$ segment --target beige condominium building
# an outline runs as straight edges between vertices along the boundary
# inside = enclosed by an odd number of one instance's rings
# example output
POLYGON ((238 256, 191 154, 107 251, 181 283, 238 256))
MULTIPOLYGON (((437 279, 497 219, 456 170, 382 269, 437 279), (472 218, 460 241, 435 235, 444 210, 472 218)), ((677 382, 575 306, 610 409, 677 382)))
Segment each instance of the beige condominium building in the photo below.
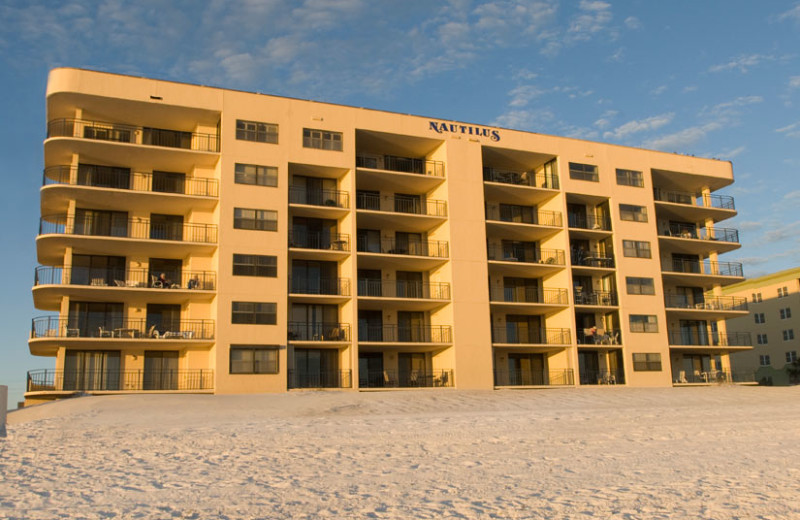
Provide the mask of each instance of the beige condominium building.
POLYGON ((728 330, 743 333, 749 333, 753 339, 753 349, 732 356, 732 362, 736 371, 755 373, 755 380, 762 384, 773 385, 786 385, 791 383, 790 374, 787 370, 788 366, 797 361, 800 350, 800 267, 790 269, 741 282, 724 288, 723 294, 733 297, 749 299, 749 314, 727 320, 728 330))
POLYGON ((722 295, 722 286, 744 280, 741 265, 720 260, 719 255, 739 247, 737 231, 716 226, 736 214, 732 198, 713 193, 733 182, 731 163, 721 161, 437 119, 151 79, 65 68, 51 71, 47 89, 47 125, 34 303, 49 315, 33 318, 30 353, 55 358, 55 368, 28 372, 28 402, 85 392, 280 392, 298 388, 389 389, 418 387, 476 389, 597 385, 664 386, 731 380, 729 353, 752 347, 749 334, 727 332, 724 319, 748 313, 744 299, 722 295))

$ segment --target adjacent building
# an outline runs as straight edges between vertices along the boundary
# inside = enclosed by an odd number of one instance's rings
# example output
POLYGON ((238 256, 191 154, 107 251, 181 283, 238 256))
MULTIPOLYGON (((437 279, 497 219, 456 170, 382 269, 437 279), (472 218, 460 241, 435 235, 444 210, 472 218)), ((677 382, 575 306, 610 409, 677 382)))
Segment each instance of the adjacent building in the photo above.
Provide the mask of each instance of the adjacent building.
POLYGON ((63 67, 51 71, 47 91, 47 124, 34 302, 47 315, 33 318, 30 353, 55 359, 55 368, 30 371, 26 399, 31 402, 84 392, 281 392, 296 388, 383 389, 430 387, 476 389, 596 385, 666 386, 731 381, 730 353, 752 348, 749 334, 726 330, 726 318, 748 315, 744 298, 723 295, 723 286, 744 280, 741 264, 722 261, 720 255, 739 247, 738 232, 718 225, 736 214, 733 198, 714 192, 733 183, 731 163, 459 122, 63 67))

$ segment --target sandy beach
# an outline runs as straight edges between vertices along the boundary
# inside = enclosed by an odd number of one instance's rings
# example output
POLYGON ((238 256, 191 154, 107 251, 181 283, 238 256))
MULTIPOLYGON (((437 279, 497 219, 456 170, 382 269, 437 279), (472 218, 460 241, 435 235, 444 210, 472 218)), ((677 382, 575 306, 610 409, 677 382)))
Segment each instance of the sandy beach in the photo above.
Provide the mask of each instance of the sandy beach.
POLYGON ((240 518, 360 518, 393 519, 407 518, 690 519, 787 519, 800 517, 800 388, 723 387, 651 389, 605 388, 524 391, 299 392, 279 395, 237 396, 152 395, 85 397, 16 411, 9 415, 8 437, 0 440, 0 517, 17 519, 240 518))

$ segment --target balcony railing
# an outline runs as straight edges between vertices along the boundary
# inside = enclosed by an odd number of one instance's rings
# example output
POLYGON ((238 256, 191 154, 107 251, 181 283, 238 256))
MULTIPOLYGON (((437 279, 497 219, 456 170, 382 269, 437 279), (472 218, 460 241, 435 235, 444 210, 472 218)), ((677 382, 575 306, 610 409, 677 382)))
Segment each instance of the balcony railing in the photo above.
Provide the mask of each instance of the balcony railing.
POLYGON ((531 370, 516 369, 512 370, 494 370, 494 386, 569 386, 574 385, 574 373, 572 369, 550 370, 531 370))
POLYGON ((506 246, 490 244, 487 249, 488 260, 540 264, 558 265, 562 266, 565 265, 564 250, 540 249, 522 246, 506 246))
POLYGON ((575 305, 613 306, 618 305, 618 298, 616 292, 598 291, 589 292, 575 290, 573 291, 575 305))
POLYGON ((447 241, 427 240, 398 240, 394 238, 383 237, 379 240, 363 236, 359 236, 357 240, 357 252, 420 256, 439 258, 448 258, 449 254, 449 245, 447 241))
POLYGON ((720 276, 743 277, 742 263, 728 262, 697 261, 681 259, 672 259, 671 262, 667 261, 666 265, 662 265, 662 269, 667 272, 710 275, 713 276, 720 276))
POLYGON ((715 383, 719 384, 732 383, 752 383, 756 381, 755 372, 734 372, 718 370, 712 370, 702 371, 698 370, 693 372, 679 371, 675 379, 675 383, 682 384, 702 384, 715 383))
POLYGON ((158 278, 162 271, 151 271, 147 269, 126 269, 77 267, 60 267, 40 266, 35 269, 35 280, 34 285, 70 285, 93 286, 107 286, 127 288, 187 289, 198 290, 215 290, 216 284, 216 273, 211 271, 182 271, 169 273, 166 284, 158 278))
POLYGON ((705 195, 688 192, 665 190, 658 188, 654 188, 654 199, 657 201, 688 205, 702 207, 731 210, 735 210, 734 200, 733 197, 721 195, 709 194, 705 195))
POLYGON ((359 342, 398 342, 421 343, 452 343, 451 327, 439 325, 423 326, 373 325, 362 325, 358 327, 359 342))
POLYGON ((370 370, 359 373, 359 388, 406 388, 429 387, 450 387, 454 386, 454 371, 451 369, 432 369, 427 370, 370 370))
POLYGON ((709 332, 702 330, 668 330, 668 345, 679 346, 752 346, 752 341, 750 333, 742 332, 729 333, 709 332))
POLYGON ((349 208, 349 193, 345 191, 324 189, 312 190, 302 186, 289 186, 289 203, 294 204, 321 206, 339 208, 349 208))
POLYGON ((304 371, 304 370, 290 369, 288 372, 288 384, 289 388, 352 388, 352 375, 351 370, 304 371))
POLYGON ((598 217, 594 215, 588 215, 573 213, 568 213, 568 227, 575 229, 582 229, 602 231, 611 231, 611 220, 607 217, 598 217))
POLYGON ((80 391, 169 391, 212 390, 214 386, 214 369, 193 369, 181 370, 175 369, 141 370, 58 370, 42 369, 29 371, 27 375, 27 392, 80 391))
POLYGON ((420 282, 400 280, 383 280, 361 279, 358 282, 358 296, 369 297, 398 298, 448 300, 450 299, 450 284, 445 282, 420 282))
POLYGON ((735 311, 748 311, 747 298, 730 296, 706 297, 699 299, 687 295, 667 294, 665 297, 665 306, 668 308, 710 310, 735 311))
POLYGON ((593 254, 588 254, 580 250, 573 250, 571 254, 571 262, 573 266, 581 266, 603 268, 615 268, 615 260, 612 253, 601 254, 597 253, 593 254))
POLYGON ((416 198, 388 195, 383 196, 371 193, 367 193, 359 192, 356 197, 356 208, 367 210, 411 214, 443 217, 447 217, 447 201, 429 199, 423 200, 416 198))
POLYGON ((47 137, 70 137, 106 141, 185 149, 208 152, 219 152, 219 136, 215 134, 197 133, 137 126, 106 122, 92 121, 76 119, 56 119, 48 122, 47 137))
POLYGON ((214 338, 215 321, 207 319, 173 320, 163 320, 161 316, 149 318, 125 318, 113 315, 101 316, 91 314, 65 318, 54 316, 37 317, 32 320, 31 338, 91 338, 114 339, 149 339, 206 340, 214 338))
POLYGON ((293 230, 288 233, 289 247, 294 248, 322 250, 350 251, 350 238, 349 234, 333 233, 305 232, 300 232, 293 230))
POLYGON ((292 341, 350 341, 350 325, 346 323, 328 322, 288 322, 287 327, 288 339, 292 341))
POLYGON ((510 287, 502 285, 490 285, 490 301, 495 302, 524 303, 549 304, 552 305, 567 305, 569 302, 567 289, 550 288, 528 287, 524 286, 510 287))
POLYGON ((117 220, 113 219, 94 219, 90 218, 78 219, 71 216, 51 215, 40 218, 39 234, 61 234, 85 236, 127 238, 149 240, 165 240, 212 244, 217 242, 217 226, 212 224, 153 223, 147 219, 139 218, 117 220))
POLYGON ((739 243, 738 230, 729 228, 705 227, 700 227, 684 224, 670 223, 668 227, 660 230, 659 235, 664 236, 691 239, 717 241, 735 243, 739 243))
POLYGON ((494 327, 492 331, 492 339, 493 343, 511 344, 534 344, 563 345, 571 343, 571 339, 570 330, 566 328, 532 328, 526 325, 513 323, 507 323, 505 327, 494 327))
POLYGON ((543 172, 536 173, 525 171, 518 171, 488 167, 484 167, 483 172, 483 179, 487 182, 493 182, 505 184, 535 187, 549 189, 559 189, 559 180, 557 175, 553 174, 547 174, 543 172))
POLYGON ((612 329, 585 328, 576 330, 577 342, 578 344, 587 345, 619 345, 622 343, 621 338, 621 331, 612 329))
POLYGON ((114 168, 93 168, 86 170, 78 167, 64 166, 55 166, 46 168, 43 175, 43 185, 63 184, 67 185, 110 188, 146 192, 177 194, 212 197, 218 197, 218 179, 193 177, 178 178, 156 174, 124 171, 114 168))
POLYGON ((385 155, 376 155, 363 153, 356 156, 356 167, 363 168, 376 169, 438 177, 445 177, 444 162, 429 160, 422 158, 413 158, 385 155))
POLYGON ((580 384, 583 385, 625 384, 624 372, 621 368, 616 370, 582 370, 579 374, 580 384))
POLYGON ((290 293, 295 294, 322 295, 351 296, 350 278, 309 278, 291 277, 289 283, 290 293))
POLYGON ((562 227, 562 215, 559 211, 541 210, 535 211, 531 208, 527 211, 523 211, 516 207, 508 209, 504 208, 497 204, 489 204, 487 203, 485 207, 487 221, 493 221, 528 224, 545 226, 558 227, 562 227))

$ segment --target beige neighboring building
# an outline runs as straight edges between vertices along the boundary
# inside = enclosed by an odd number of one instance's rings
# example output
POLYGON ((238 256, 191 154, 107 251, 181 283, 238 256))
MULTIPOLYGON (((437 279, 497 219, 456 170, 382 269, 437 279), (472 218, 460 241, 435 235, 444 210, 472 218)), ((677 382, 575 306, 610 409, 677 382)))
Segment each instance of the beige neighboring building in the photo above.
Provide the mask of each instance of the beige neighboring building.
POLYGON ((738 232, 717 225, 736 214, 733 198, 713 193, 733 182, 732 165, 727 162, 438 119, 69 68, 52 70, 47 87, 47 127, 34 303, 50 315, 34 318, 29 346, 33 355, 55 358, 55 368, 28 372, 28 403, 77 393, 160 392, 240 393, 285 391, 298 388, 383 389, 428 387, 474 389, 595 385, 667 386, 731 380, 729 355, 752 346, 748 333, 727 333, 724 319, 748 314, 743 299, 722 295, 723 286, 743 280, 741 264, 722 261, 718 255, 739 247, 738 232))
POLYGON ((737 373, 755 373, 755 380, 762 384, 773 385, 790 385, 789 374, 786 369, 789 364, 797 360, 800 349, 800 266, 731 285, 724 288, 723 293, 734 297, 749 299, 749 314, 727 320, 728 330, 743 333, 749 333, 753 341, 753 349, 739 353, 732 357, 732 363, 737 373))

